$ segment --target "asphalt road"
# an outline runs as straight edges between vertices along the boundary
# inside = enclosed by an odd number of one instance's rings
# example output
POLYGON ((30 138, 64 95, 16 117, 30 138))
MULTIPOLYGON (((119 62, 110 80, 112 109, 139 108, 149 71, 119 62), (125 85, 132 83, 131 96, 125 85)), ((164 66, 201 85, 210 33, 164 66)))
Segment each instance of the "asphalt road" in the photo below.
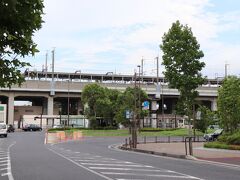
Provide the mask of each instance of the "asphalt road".
POLYGON ((239 180, 240 174, 240 169, 215 165, 189 160, 176 159, 124 151, 122 151, 108 146, 124 142, 124 138, 105 138, 93 137, 85 138, 80 141, 75 141, 50 145, 44 145, 44 132, 18 132, 9 134, 8 138, 0 138, 0 179, 3 180, 65 180, 101 180, 106 179, 110 180, 115 179, 119 180, 136 179, 147 179, 151 180, 160 179, 164 180, 191 179, 224 180, 239 180))

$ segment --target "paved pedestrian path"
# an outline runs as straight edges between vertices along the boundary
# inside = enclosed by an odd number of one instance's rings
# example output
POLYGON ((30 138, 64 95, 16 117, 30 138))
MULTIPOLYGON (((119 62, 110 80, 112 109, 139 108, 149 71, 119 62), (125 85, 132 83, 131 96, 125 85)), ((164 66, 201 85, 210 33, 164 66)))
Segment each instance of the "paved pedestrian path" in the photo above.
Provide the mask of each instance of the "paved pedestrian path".
MULTIPOLYGON (((204 148, 203 146, 203 142, 195 142, 197 143, 193 143, 193 156, 201 160, 206 160, 215 162, 228 163, 226 164, 240 165, 240 151, 232 150, 224 150, 220 149, 204 148)), ((177 143, 156 143, 138 144, 137 149, 140 150, 151 151, 159 153, 165 153, 169 155, 178 156, 182 156, 186 155, 185 147, 185 143, 179 142, 177 143)))

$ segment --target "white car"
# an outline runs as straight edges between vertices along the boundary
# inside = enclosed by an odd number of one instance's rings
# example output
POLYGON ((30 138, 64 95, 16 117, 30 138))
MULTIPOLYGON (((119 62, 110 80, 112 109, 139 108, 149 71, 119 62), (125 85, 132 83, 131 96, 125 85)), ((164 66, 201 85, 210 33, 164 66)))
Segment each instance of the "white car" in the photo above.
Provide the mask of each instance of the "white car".
POLYGON ((0 136, 8 137, 7 136, 7 127, 6 123, 0 123, 0 136))

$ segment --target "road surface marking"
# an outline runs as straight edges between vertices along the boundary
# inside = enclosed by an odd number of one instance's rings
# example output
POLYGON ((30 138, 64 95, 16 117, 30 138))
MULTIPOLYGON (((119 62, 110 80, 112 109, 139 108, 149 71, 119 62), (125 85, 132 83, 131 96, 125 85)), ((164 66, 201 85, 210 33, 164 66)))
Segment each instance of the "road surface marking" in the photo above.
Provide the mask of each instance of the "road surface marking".
POLYGON ((3 168, 1 169, 0 170, 1 171, 10 169, 8 168, 3 168))
POLYGON ((0 164, 0 166, 7 166, 9 164, 0 164))
MULTIPOLYGON (((91 160, 81 159, 77 159, 74 161, 87 162, 98 162, 107 163, 111 163, 113 162, 101 160, 91 160)), ((135 163, 124 161, 114 161, 114 163, 124 163, 129 164, 133 164, 135 163)))
POLYGON ((152 169, 140 169, 126 168, 119 168, 105 167, 88 167, 91 169, 106 170, 104 169, 108 170, 112 170, 127 171, 139 171, 154 172, 172 172, 167 170, 152 169))
POLYGON ((186 176, 169 175, 162 175, 148 174, 144 174, 128 173, 123 173, 107 172, 101 172, 102 174, 109 175, 127 175, 136 176, 140 176, 155 177, 161 177, 172 178, 187 179, 187 178, 190 179, 196 179, 200 180, 199 178, 186 176))
POLYGON ((104 174, 101 174, 86 167, 81 165, 81 164, 76 163, 76 162, 69 158, 57 152, 56 151, 49 148, 48 147, 49 150, 58 155, 68 160, 74 164, 90 172, 103 178, 109 180, 113 180, 113 179, 103 175, 104 174))
POLYGON ((4 158, 0 158, 0 160, 4 159, 8 159, 8 157, 2 157, 4 158))
POLYGON ((9 176, 9 173, 4 173, 2 174, 0 175, 2 176, 9 176))
POLYGON ((127 167, 125 166, 132 167, 153 167, 151 166, 144 165, 134 164, 105 164, 91 163, 79 163, 83 165, 99 166, 123 166, 127 167))
POLYGON ((11 169, 11 161, 10 152, 10 148, 14 145, 15 145, 16 142, 13 142, 8 148, 8 154, 9 152, 8 159, 8 170, 7 168, 8 172, 7 171, 8 178, 10 180, 14 180, 11 169))
POLYGON ((115 180, 145 180, 143 179, 126 179, 118 178, 115 180))

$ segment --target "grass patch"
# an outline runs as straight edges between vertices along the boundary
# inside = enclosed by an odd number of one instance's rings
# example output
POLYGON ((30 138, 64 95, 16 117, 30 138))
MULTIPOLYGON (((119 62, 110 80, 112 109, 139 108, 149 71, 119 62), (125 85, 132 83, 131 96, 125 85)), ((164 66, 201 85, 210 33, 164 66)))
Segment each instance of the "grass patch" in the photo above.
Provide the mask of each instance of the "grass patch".
MULTIPOLYGON (((131 134, 129 134, 129 130, 127 129, 109 130, 97 130, 78 128, 57 128, 55 129, 49 129, 48 132, 65 131, 66 133, 70 133, 74 131, 82 131, 83 135, 86 136, 110 136, 131 136, 131 134)), ((188 136, 189 131, 190 130, 182 128, 184 129, 158 129, 155 131, 145 131, 137 132, 138 134, 138 136, 188 136)), ((201 132, 196 130, 196 134, 197 136, 201 136, 204 134, 201 132)))
MULTIPOLYGON (((178 129, 168 130, 170 129, 158 131, 152 132, 151 131, 149 132, 146 131, 142 132, 139 133, 140 136, 188 136, 189 134, 189 130, 184 128, 180 128, 182 129, 178 129)), ((199 131, 196 130, 196 135, 200 135, 199 136, 203 135, 203 133, 199 131)))
MULTIPOLYGON (((84 136, 130 136, 129 131, 128 129, 110 130, 95 130, 87 129, 71 128, 67 128, 65 129, 66 133, 74 131, 81 130, 84 136)), ((189 131, 188 130, 188 129, 168 129, 164 130, 164 129, 159 130, 159 129, 156 131, 150 131, 138 132, 138 136, 188 136, 189 131)), ((54 132, 62 130, 64 130, 63 128, 59 129, 49 129, 48 132, 54 132)), ((204 134, 196 130, 196 135, 202 135, 204 134)))
POLYGON ((233 150, 240 150, 240 145, 229 145, 225 143, 216 141, 214 142, 210 142, 204 143, 204 147, 209 148, 226 149, 233 150))

